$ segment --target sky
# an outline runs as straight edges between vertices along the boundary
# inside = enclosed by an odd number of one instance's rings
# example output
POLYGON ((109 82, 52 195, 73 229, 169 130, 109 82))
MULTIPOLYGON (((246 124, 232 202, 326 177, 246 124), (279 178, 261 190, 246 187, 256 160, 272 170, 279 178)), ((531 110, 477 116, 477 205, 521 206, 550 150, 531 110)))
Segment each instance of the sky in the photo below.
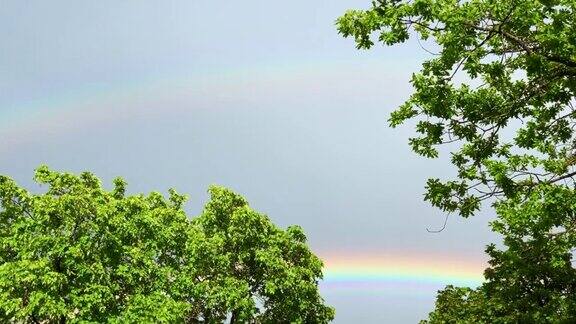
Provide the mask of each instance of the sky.
POLYGON ((165 191, 172 187, 191 196, 186 210, 192 215, 198 215, 207 199, 206 190, 211 183, 226 186, 245 196, 253 208, 268 215, 278 226, 301 225, 307 234, 311 249, 324 260, 326 266, 321 291, 327 302, 336 308, 336 323, 415 323, 432 310, 436 291, 447 284, 478 285, 486 260, 483 247, 496 239, 487 226, 492 216, 489 209, 466 221, 449 214, 446 228, 440 234, 426 231, 441 228, 446 215, 422 201, 427 177, 445 178, 454 174, 446 154, 435 160, 424 159, 411 152, 407 142, 413 131, 412 123, 393 130, 387 126, 388 114, 411 94, 410 77, 428 55, 416 41, 392 48, 377 46, 369 51, 356 51, 352 40, 339 37, 333 21, 348 9, 369 7, 369 0, 217 1, 200 0, 144 1, 0 0, 0 174, 9 175, 31 191, 39 188, 32 181, 33 170, 43 163, 59 171, 93 171, 108 184, 116 175, 126 178, 131 192, 165 191))

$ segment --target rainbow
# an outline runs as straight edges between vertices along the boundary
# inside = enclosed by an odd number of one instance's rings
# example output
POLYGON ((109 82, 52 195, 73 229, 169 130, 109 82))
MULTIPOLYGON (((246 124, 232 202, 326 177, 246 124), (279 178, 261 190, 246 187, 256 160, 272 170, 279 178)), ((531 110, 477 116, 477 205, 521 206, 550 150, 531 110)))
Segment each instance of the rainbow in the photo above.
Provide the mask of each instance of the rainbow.
MULTIPOLYGON (((98 104, 101 110, 102 104, 140 97, 144 94, 172 94, 174 89, 178 89, 187 91, 208 86, 215 92, 227 91, 231 87, 237 87, 247 83, 272 83, 282 81, 291 82, 293 86, 300 85, 303 77, 320 76, 328 80, 336 74, 343 75, 349 75, 363 70, 368 71, 376 69, 379 74, 383 71, 390 72, 391 66, 384 65, 381 61, 371 59, 361 62, 333 59, 334 60, 291 62, 269 62, 251 66, 230 67, 213 70, 200 70, 177 74, 160 75, 134 80, 96 85, 80 85, 64 91, 37 98, 28 98, 15 103, 0 105, 0 126, 22 126, 27 123, 54 116, 73 113, 76 109, 94 108, 90 104, 98 104)), ((397 68, 396 64, 391 68, 397 68)))
POLYGON ((331 288, 368 288, 373 289, 382 286, 400 285, 404 286, 408 285, 417 286, 439 287, 451 284, 456 286, 477 287, 484 281, 482 273, 485 266, 484 260, 474 260, 453 256, 435 256, 412 254, 359 255, 352 253, 324 256, 324 286, 331 288))
POLYGON ((160 118, 167 114, 179 114, 191 109, 212 109, 219 104, 227 109, 233 109, 237 106, 232 98, 255 101, 278 95, 291 96, 296 92, 302 96, 314 95, 318 87, 329 85, 335 80, 362 79, 368 75, 374 78, 386 75, 394 80, 402 75, 397 64, 391 66, 379 61, 371 59, 360 63, 344 59, 333 59, 320 61, 302 62, 279 62, 263 63, 253 66, 226 67, 219 70, 205 71, 201 70, 152 76, 148 78, 98 85, 85 84, 44 96, 27 98, 0 106, 0 137, 4 139, 0 144, 0 151, 9 149, 29 140, 42 138, 47 134, 68 133, 92 127, 99 127, 135 117, 160 118), (176 108, 165 103, 176 99, 187 103, 176 108))

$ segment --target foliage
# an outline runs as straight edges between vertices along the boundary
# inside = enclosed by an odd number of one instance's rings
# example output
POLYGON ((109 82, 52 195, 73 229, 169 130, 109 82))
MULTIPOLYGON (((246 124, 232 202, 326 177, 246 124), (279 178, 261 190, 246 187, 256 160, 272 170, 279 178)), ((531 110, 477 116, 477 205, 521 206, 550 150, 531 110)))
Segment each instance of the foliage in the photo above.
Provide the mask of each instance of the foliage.
POLYGON ((487 251, 491 258, 490 266, 484 273, 488 280, 483 287, 487 295, 500 301, 504 314, 512 314, 519 322, 555 322, 562 319, 566 322, 576 322, 576 273, 572 261, 572 251, 576 245, 576 234, 573 229, 576 222, 576 192, 569 188, 548 184, 539 186, 524 199, 515 198, 497 203, 496 208, 499 218, 491 224, 493 229, 503 235, 506 250, 499 250, 493 245, 488 246, 487 251))
POLYGON ((429 323, 440 323, 466 321, 489 323, 576 323, 576 271, 572 263, 572 251, 576 243, 576 233, 572 230, 576 220, 576 193, 572 189, 551 185, 543 185, 530 194, 529 198, 523 200, 517 199, 498 202, 496 207, 499 218, 491 224, 493 229, 503 235, 505 250, 500 250, 494 245, 489 245, 486 250, 491 258, 489 266, 485 271, 486 282, 476 289, 448 287, 439 293, 436 303, 436 309, 430 314, 429 323))
POLYGON ((423 63, 421 71, 413 75, 411 82, 414 88, 412 96, 390 116, 390 125, 396 126, 412 118, 419 120, 416 129, 421 136, 411 139, 410 143, 415 152, 427 157, 438 157, 437 146, 448 143, 458 147, 452 153, 452 163, 458 168, 458 179, 445 182, 435 179, 428 180, 426 200, 447 211, 458 211, 463 216, 471 216, 480 206, 480 202, 489 197, 511 197, 542 182, 557 183, 574 176, 574 123, 576 119, 572 104, 576 87, 576 23, 574 19, 576 4, 575 0, 556 0, 544 1, 530 0, 508 1, 486 0, 463 1, 449 0, 423 0, 405 1, 384 0, 374 2, 371 9, 364 11, 349 11, 338 20, 338 30, 345 36, 354 36, 358 48, 368 49, 374 44, 371 36, 377 32, 378 40, 389 46, 403 42, 412 36, 425 40, 431 39, 439 48, 439 53, 423 63))
POLYGON ((325 305, 318 291, 318 281, 322 276, 322 262, 308 250, 303 230, 295 225, 283 231, 273 225, 267 217, 251 209, 242 197, 222 187, 210 187, 211 198, 200 217, 189 219, 182 208, 186 198, 170 189, 168 199, 156 192, 146 195, 126 195, 126 183, 121 179, 114 180, 114 188, 110 191, 103 189, 98 179, 90 173, 83 173, 79 176, 51 171, 46 166, 36 170, 35 181, 48 186, 44 194, 33 194, 21 188, 8 177, 0 176, 0 317, 2 321, 43 323, 66 322, 159 322, 216 323, 225 321, 263 323, 288 322, 325 323, 333 318, 334 310, 325 305))
POLYGON ((418 136, 409 140, 414 152, 429 158, 437 158, 441 145, 450 150, 452 163, 458 172, 454 180, 428 179, 425 200, 447 212, 457 212, 464 217, 469 217, 479 210, 484 200, 492 201, 499 218, 491 224, 493 230, 504 236, 504 248, 488 245, 487 252, 491 258, 489 268, 484 272, 487 282, 477 289, 448 287, 439 293, 435 311, 430 314, 430 322, 576 322, 576 274, 572 263, 576 228, 575 192, 576 136, 574 129, 576 114, 573 106, 576 90, 576 6, 575 0, 524 0, 512 1, 478 0, 465 1, 451 0, 374 0, 370 9, 349 11, 336 22, 341 35, 354 37, 358 49, 370 49, 376 40, 386 45, 395 45, 414 38, 434 46, 436 50, 412 78, 413 95, 390 116, 389 123, 395 127, 409 120, 415 120, 418 136))

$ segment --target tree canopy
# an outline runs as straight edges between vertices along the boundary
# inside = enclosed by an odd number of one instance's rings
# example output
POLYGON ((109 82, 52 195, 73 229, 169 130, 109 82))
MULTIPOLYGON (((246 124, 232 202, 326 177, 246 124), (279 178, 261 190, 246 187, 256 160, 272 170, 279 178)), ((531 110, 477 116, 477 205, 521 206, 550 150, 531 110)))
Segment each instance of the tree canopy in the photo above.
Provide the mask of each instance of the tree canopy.
POLYGON ((572 0, 556 1, 521 0, 517 1, 478 0, 472 1, 440 0, 390 1, 374 1, 372 9, 361 11, 350 11, 338 20, 338 30, 345 36, 354 36, 358 48, 367 49, 374 45, 372 36, 376 33, 378 40, 387 45, 392 45, 406 41, 411 36, 426 40, 430 38, 441 49, 422 65, 422 70, 411 78, 414 94, 390 116, 390 123, 393 127, 413 118, 419 120, 416 129, 421 136, 410 139, 410 143, 415 152, 427 157, 438 157, 437 146, 448 143, 459 148, 452 151, 452 162, 458 169, 458 179, 445 182, 435 179, 428 180, 426 200, 447 211, 459 211, 461 215, 468 216, 478 209, 482 200, 488 197, 511 197, 520 192, 525 192, 539 183, 558 183, 574 177, 574 120, 573 100, 576 87, 576 22, 573 18, 576 2, 572 0), (473 87, 471 82, 458 83, 456 77, 463 74, 466 80, 475 80, 478 85, 473 87))
POLYGON ((138 323, 143 322, 198 323, 242 322, 261 323, 293 322, 298 323, 327 323, 334 317, 334 310, 325 304, 318 291, 318 282, 322 277, 322 263, 307 247, 305 234, 299 226, 292 226, 284 230, 277 227, 266 216, 251 209, 245 199, 227 189, 213 186, 209 189, 210 199, 200 216, 189 219, 183 209, 185 197, 170 188, 168 198, 159 193, 127 195, 125 180, 115 178, 113 190, 105 190, 93 174, 86 172, 78 175, 56 172, 41 166, 35 173, 35 180, 46 188, 44 193, 34 194, 20 187, 8 177, 0 175, 0 320, 9 322, 53 323, 80 322, 138 323))
POLYGON ((428 179, 425 200, 448 213, 455 212, 467 218, 480 210, 483 201, 491 202, 498 217, 490 226, 504 237, 503 249, 491 244, 486 250, 491 259, 485 274, 487 282, 476 290, 449 287, 438 295, 436 311, 430 315, 430 322, 533 322, 576 321, 576 276, 572 260, 576 242, 576 214, 575 185, 576 145, 574 100, 576 87, 576 0, 523 0, 513 1, 479 0, 466 1, 450 0, 377 0, 366 10, 350 10, 337 20, 338 31, 345 36, 354 38, 358 49, 369 49, 377 42, 392 46, 416 37, 430 57, 422 63, 421 70, 412 76, 413 94, 390 115, 389 124, 395 127, 409 120, 415 120, 417 136, 408 141, 416 153, 429 158, 436 158, 442 145, 450 152, 451 161, 458 172, 454 180, 428 179), (427 49, 423 44, 432 44, 433 50, 427 49))

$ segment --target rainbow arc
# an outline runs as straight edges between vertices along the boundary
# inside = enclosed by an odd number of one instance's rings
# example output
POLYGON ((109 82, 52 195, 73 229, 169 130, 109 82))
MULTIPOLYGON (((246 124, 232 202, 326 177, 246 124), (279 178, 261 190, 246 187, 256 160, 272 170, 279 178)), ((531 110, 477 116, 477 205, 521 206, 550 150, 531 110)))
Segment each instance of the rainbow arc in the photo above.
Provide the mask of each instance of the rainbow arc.
POLYGON ((450 284, 460 286, 477 287, 484 281, 483 272, 485 265, 481 260, 467 260, 453 256, 449 257, 444 256, 434 257, 415 255, 348 255, 333 255, 324 257, 324 282, 328 285, 367 285, 399 283, 429 285, 446 285, 450 284))

